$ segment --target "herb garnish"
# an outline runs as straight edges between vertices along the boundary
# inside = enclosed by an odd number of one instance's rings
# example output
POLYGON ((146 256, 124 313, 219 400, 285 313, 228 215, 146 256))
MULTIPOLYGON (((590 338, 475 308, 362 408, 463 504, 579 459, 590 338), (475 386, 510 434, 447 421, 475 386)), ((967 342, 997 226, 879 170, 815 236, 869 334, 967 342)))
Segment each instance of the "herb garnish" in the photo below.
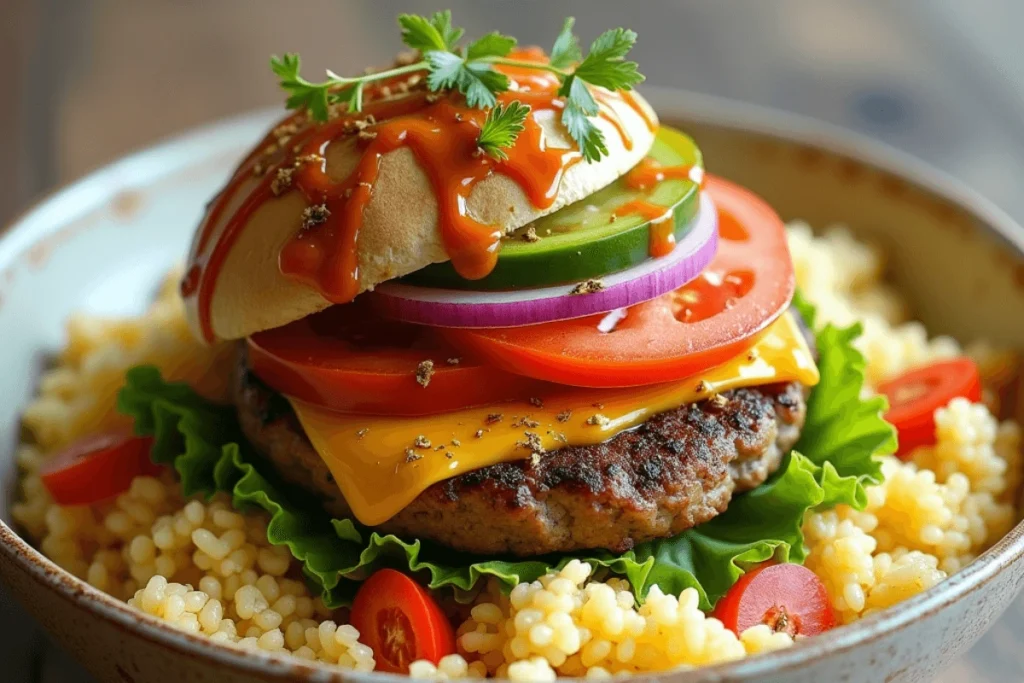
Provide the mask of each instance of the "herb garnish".
POLYGON ((517 138, 524 128, 524 122, 530 111, 530 107, 518 101, 512 101, 507 107, 499 104, 490 109, 480 131, 477 143, 479 147, 483 152, 500 161, 508 158, 504 149, 512 146, 517 138))
MULTIPOLYGON (((574 18, 567 18, 552 48, 549 64, 511 59, 509 55, 518 43, 515 38, 494 31, 462 47, 458 44, 465 30, 451 25, 451 11, 445 10, 429 17, 407 14, 398 17, 403 43, 421 54, 419 60, 382 71, 353 77, 343 77, 329 70, 325 82, 311 82, 301 77, 299 55, 292 53, 271 57, 271 67, 288 95, 287 106, 292 109, 306 109, 315 121, 327 121, 331 105, 345 104, 349 113, 361 111, 365 84, 424 71, 430 91, 459 90, 471 108, 496 108, 496 95, 508 91, 510 84, 508 77, 494 69, 495 64, 545 71, 555 74, 560 81, 559 96, 566 98, 561 120, 589 163, 609 153, 603 135, 589 118, 598 114, 598 104, 589 90, 593 86, 614 90, 629 90, 644 79, 636 63, 624 59, 637 39, 636 32, 621 28, 605 31, 591 45, 585 57, 573 32, 574 18)), ((515 100, 495 114, 490 112, 480 133, 480 148, 490 155, 501 160, 502 150, 513 145, 530 108, 515 100)))

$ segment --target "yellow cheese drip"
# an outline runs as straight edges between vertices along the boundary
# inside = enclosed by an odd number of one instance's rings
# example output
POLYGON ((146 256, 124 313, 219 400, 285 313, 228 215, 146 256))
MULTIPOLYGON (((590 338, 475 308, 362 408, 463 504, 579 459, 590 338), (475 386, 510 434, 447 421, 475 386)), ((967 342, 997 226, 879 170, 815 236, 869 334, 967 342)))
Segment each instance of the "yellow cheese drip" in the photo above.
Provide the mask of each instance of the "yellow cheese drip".
POLYGON ((727 390, 770 383, 796 381, 811 387, 820 379, 813 358, 794 319, 787 313, 768 329, 750 350, 733 360, 684 380, 658 385, 617 389, 562 388, 533 402, 510 402, 423 417, 381 417, 338 413, 290 398, 291 402, 311 442, 326 463, 359 522, 375 526, 388 520, 434 483, 496 463, 530 458, 538 450, 600 443, 659 414, 727 390))

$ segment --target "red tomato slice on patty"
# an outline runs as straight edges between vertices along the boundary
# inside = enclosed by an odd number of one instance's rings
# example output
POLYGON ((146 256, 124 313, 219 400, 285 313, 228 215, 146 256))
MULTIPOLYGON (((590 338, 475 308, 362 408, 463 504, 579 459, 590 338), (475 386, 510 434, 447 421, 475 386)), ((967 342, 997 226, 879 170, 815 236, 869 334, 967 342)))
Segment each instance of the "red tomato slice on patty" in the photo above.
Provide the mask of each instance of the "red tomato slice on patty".
POLYGON ((56 503, 66 506, 77 505, 87 505, 108 499, 128 489, 136 476, 157 476, 164 469, 150 460, 153 438, 136 436, 129 434, 116 432, 88 436, 72 444, 46 462, 40 472, 42 482, 56 503))
POLYGON ((574 386, 595 387, 619 387, 644 385, 682 379, 730 360, 751 346, 762 332, 789 306, 796 285, 783 222, 770 206, 754 194, 728 181, 708 176, 706 188, 718 207, 720 240, 716 257, 698 278, 678 290, 627 309, 612 331, 605 333, 597 329, 607 314, 523 327, 492 329, 447 329, 440 331, 456 347, 478 356, 509 372, 574 386))
POLYGON ((836 615, 824 585, 812 571, 800 565, 767 563, 759 566, 745 573, 716 604, 712 616, 718 619, 730 630, 739 635, 752 626, 764 624, 776 631, 783 631, 792 636, 800 635, 809 636, 819 634, 836 626, 836 615))
POLYGON ((982 390, 980 375, 976 364, 969 358, 957 358, 942 361, 909 371, 878 386, 878 391, 889 399, 890 407, 884 417, 897 428, 899 445, 897 455, 906 456, 920 446, 931 445, 936 442, 934 413, 937 409, 946 405, 954 398, 961 397, 973 402, 981 402, 982 390))
POLYGON ((359 302, 331 307, 322 312, 282 327, 255 334, 247 340, 250 367, 261 380, 279 392, 330 409, 354 413, 409 416, 439 413, 511 399, 527 399, 538 394, 542 383, 510 374, 466 357, 427 327, 392 321, 377 316, 359 302), (433 368, 424 372, 420 364, 430 360, 433 368))
POLYGON ((350 622, 359 632, 361 641, 373 650, 377 671, 408 673, 409 664, 425 658, 436 665, 441 658, 455 652, 455 638, 452 625, 439 606, 424 588, 407 576, 393 569, 381 569, 372 575, 359 589, 352 605, 350 622))

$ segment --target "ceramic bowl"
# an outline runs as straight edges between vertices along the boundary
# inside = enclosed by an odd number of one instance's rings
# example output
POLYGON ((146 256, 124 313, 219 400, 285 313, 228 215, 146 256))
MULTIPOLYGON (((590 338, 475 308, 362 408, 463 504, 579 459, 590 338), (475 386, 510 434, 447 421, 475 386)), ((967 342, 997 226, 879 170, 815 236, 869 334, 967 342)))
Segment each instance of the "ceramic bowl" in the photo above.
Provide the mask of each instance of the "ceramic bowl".
MULTIPOLYGON (((664 120, 692 133, 702 147, 710 169, 760 192, 787 218, 803 217, 818 227, 839 221, 889 248, 892 277, 933 333, 949 333, 965 341, 980 337, 1024 349, 1024 316, 1007 313, 1024 310, 1024 231, 987 202, 934 171, 898 153, 850 134, 783 114, 682 93, 652 91, 651 96, 664 120)), ((76 309, 118 314, 142 309, 163 272, 181 257, 203 206, 225 178, 233 164, 276 114, 264 112, 212 125, 128 157, 64 189, 28 212, 0 239, 0 383, 7 397, 0 405, 0 519, 7 520, 16 474, 13 453, 18 434, 19 409, 29 398, 46 354, 60 347, 64 320, 76 309)), ((1024 579, 1024 526, 1019 526, 969 567, 932 589, 892 608, 784 651, 722 666, 665 675, 673 683, 737 681, 848 682, 926 680, 973 644, 1016 596, 1024 579)), ((0 521, 0 578, 45 628, 101 681, 143 682, 360 681, 385 681, 382 675, 356 675, 261 653, 239 651, 188 635, 133 610, 60 570, 0 521)))

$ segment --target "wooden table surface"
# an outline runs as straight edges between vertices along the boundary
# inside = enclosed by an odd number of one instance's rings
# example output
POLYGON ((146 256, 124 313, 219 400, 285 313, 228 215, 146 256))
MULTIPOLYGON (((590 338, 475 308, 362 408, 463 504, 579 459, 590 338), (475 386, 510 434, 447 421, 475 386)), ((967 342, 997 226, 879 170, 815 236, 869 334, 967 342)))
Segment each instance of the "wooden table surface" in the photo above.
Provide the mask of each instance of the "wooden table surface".
MULTIPOLYGON (((224 116, 278 101, 266 59, 272 52, 301 51, 312 75, 329 65, 341 72, 388 61, 399 47, 393 17, 400 11, 428 12, 447 5, 472 35, 499 28, 526 41, 549 45, 563 16, 574 14, 585 40, 612 26, 630 26, 641 36, 634 54, 652 83, 723 95, 807 114, 864 132, 923 158, 983 192, 1024 223, 1024 70, 1018 29, 1024 25, 1024 3, 1019 0, 902 0, 898 3, 881 0, 555 0, 345 1, 201 0, 0 0, 0 160, 0 224, 48 189, 164 136, 224 116)), ((50 682, 84 683, 90 679, 46 638, 0 588, 0 680, 11 683, 50 682)), ((943 683, 1024 681, 1024 601, 1018 601, 985 639, 937 680, 943 683)))

